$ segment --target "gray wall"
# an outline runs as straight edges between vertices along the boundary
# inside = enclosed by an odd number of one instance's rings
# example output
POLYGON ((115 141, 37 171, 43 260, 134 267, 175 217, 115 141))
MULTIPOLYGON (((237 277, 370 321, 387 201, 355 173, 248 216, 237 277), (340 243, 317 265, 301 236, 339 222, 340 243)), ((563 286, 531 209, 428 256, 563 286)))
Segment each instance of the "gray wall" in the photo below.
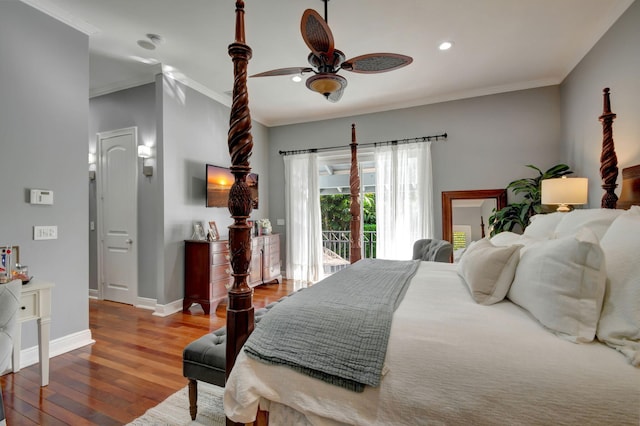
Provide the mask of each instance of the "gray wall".
MULTIPOLYGON (((204 95, 165 76, 157 85, 162 88, 161 114, 162 118, 162 153, 157 160, 162 162, 164 189, 164 241, 163 288, 158 290, 157 298, 160 305, 183 298, 183 260, 184 240, 191 238, 193 221, 215 221, 221 237, 226 238, 228 234, 228 227, 232 222, 228 208, 205 208, 205 163, 228 167, 231 163, 227 142, 227 135, 229 127, 230 109, 204 95)), ((253 212, 252 219, 265 218, 270 206, 270 169, 267 161, 268 143, 268 131, 261 124, 253 122, 252 132, 254 145, 251 160, 252 171, 259 174, 259 209, 253 212)))
MULTIPOLYGON (((90 99, 89 146, 89 152, 96 152, 96 133, 131 127, 138 127, 138 143, 153 146, 152 155, 156 150, 156 131, 155 106, 156 86, 152 83, 90 99)), ((156 266, 158 262, 155 256, 155 248, 158 243, 157 234, 162 228, 155 202, 161 192, 161 185, 156 172, 156 158, 149 158, 144 164, 154 166, 154 176, 146 177, 139 173, 137 182, 138 192, 138 297, 155 298, 158 278, 156 266)), ((98 290, 97 255, 97 228, 90 232, 90 289, 98 290)), ((96 200, 96 180, 89 182, 90 195, 89 199, 90 221, 97 223, 96 200)))
MULTIPOLYGON (((88 330, 88 170, 87 166, 88 100, 88 37, 50 17, 16 0, 0 1, 0 197, 0 244, 19 244, 21 261, 29 266, 31 275, 54 283, 51 331, 52 339, 88 330), (30 188, 48 189, 54 191, 54 205, 29 205, 27 194, 30 188), (58 240, 33 241, 32 230, 33 225, 58 225, 58 240)), ((27 348, 37 345, 35 321, 24 324, 22 347, 27 348)))
POLYGON ((363 143, 424 136, 447 131, 448 139, 443 142, 433 142, 432 153, 434 188, 435 237, 440 238, 442 234, 441 191, 504 188, 512 179, 533 176, 525 165, 532 164, 545 169, 561 161, 560 146, 559 86, 541 88, 514 92, 339 119, 269 128, 270 145, 269 160, 272 168, 270 187, 270 215, 275 232, 285 233, 284 226, 276 226, 274 219, 285 218, 283 161, 277 151, 317 147, 348 145, 351 140, 350 125, 355 122, 358 142, 363 143))
POLYGON ((577 66, 561 85, 561 102, 563 122, 562 144, 563 154, 574 166, 578 174, 589 178, 589 207, 599 207, 603 193, 599 171, 599 159, 602 142, 602 126, 598 118, 602 113, 602 89, 608 86, 611 90, 612 111, 618 115, 613 124, 613 134, 620 171, 618 183, 621 184, 621 168, 640 164, 640 3, 636 0, 577 66))
MULTIPOLYGON (((140 174, 138 181, 139 241, 139 287, 138 296, 156 300, 157 304, 164 305, 180 300, 183 296, 183 256, 184 240, 191 238, 193 221, 216 221, 221 237, 227 238, 228 227, 232 222, 227 208, 205 208, 205 164, 209 163, 226 167, 231 166, 227 143, 230 109, 199 92, 159 73, 155 83, 121 91, 91 99, 90 146, 95 147, 95 133, 138 125, 140 144, 148 139, 155 148, 153 154, 154 176, 148 178, 140 174)), ((254 151, 251 159, 252 171, 259 174, 260 205, 252 215, 255 219, 265 217, 269 207, 269 169, 266 159, 268 136, 266 127, 253 122, 254 151)))

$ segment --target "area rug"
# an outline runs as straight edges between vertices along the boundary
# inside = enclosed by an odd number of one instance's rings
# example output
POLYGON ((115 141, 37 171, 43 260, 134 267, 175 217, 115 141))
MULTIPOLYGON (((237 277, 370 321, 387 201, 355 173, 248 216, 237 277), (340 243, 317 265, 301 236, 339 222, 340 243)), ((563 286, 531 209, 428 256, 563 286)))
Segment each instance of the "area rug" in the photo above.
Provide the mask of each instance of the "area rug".
POLYGON ((192 422, 189 412, 189 408, 188 387, 183 388, 169 397, 158 405, 148 410, 146 413, 129 424, 131 426, 151 426, 164 425, 168 426, 191 425, 209 425, 221 426, 225 425, 225 416, 223 410, 223 404, 222 400, 224 389, 204 382, 198 382, 198 410, 196 420, 192 422))

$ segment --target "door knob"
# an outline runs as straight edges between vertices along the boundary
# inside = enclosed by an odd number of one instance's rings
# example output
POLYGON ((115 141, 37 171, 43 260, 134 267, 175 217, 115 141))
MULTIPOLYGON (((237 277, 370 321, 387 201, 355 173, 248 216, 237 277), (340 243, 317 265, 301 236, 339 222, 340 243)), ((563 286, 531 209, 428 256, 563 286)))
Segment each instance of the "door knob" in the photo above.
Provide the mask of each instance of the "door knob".
POLYGON ((133 242, 133 240, 131 239, 127 239, 124 241, 128 244, 132 244, 133 242))

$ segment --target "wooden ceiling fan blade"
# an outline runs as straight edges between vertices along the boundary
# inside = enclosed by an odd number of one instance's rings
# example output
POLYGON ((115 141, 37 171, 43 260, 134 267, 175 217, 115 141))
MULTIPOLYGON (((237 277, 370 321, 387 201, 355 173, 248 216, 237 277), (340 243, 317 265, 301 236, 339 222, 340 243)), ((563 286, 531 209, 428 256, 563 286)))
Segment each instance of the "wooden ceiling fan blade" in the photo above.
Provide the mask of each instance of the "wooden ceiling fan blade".
POLYGON ((290 67, 288 68, 284 68, 276 69, 256 74, 249 77, 252 77, 279 76, 301 74, 313 71, 313 69, 308 67, 290 67))
POLYGON ((378 73, 390 71, 409 65, 413 60, 411 57, 404 55, 392 53, 373 53, 359 56, 346 60, 341 64, 341 68, 348 71, 367 74, 372 73, 378 73))
POLYGON ((313 9, 307 9, 303 14, 301 22, 301 31, 303 39, 309 48, 315 55, 319 56, 323 54, 329 58, 333 58, 334 45, 334 41, 332 33, 328 25, 322 17, 313 9))

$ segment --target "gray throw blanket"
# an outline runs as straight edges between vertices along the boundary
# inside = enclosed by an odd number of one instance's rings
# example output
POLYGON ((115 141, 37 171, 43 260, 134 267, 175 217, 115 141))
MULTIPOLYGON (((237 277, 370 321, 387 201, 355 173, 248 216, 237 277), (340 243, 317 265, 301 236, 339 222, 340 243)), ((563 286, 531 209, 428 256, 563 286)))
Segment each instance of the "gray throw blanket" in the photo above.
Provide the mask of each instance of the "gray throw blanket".
POLYGON ((311 376, 357 392, 362 392, 365 385, 379 386, 389 338, 392 317, 421 261, 396 261, 376 259, 363 259, 316 284, 278 303, 257 325, 245 344, 244 349, 248 356, 272 364, 284 365, 311 376))

